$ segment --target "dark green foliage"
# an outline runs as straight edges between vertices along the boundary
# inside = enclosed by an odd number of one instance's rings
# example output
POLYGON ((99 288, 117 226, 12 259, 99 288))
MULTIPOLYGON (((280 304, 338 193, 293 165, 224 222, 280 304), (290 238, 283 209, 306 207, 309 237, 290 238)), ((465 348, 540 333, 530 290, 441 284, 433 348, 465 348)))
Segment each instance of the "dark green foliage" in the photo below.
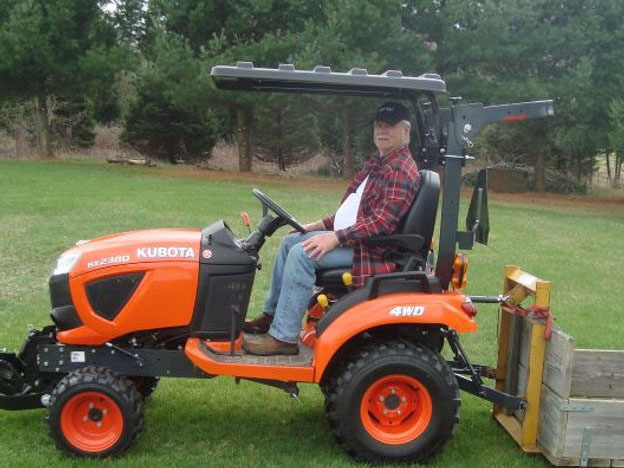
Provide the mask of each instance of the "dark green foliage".
POLYGON ((51 130, 53 138, 57 146, 75 148, 87 148, 93 146, 95 139, 95 132, 94 130, 95 122, 93 110, 93 105, 85 98, 68 100, 57 99, 54 110, 54 118, 52 123, 51 130))
MULTIPOLYGON (((154 0, 149 3, 150 21, 159 23, 167 31, 186 38, 194 51, 198 53, 203 49, 210 50, 212 56, 223 55, 230 48, 238 45, 244 47, 261 44, 270 35, 279 37, 291 32, 298 33, 303 30, 308 23, 322 22, 325 16, 325 7, 332 2, 325 0, 312 2, 305 0, 240 0, 235 2, 222 0, 154 0)), ((235 59, 250 59, 262 65, 262 57, 256 56, 251 58, 235 57, 235 59)), ((287 56, 282 56, 279 60, 284 60, 287 56)))
POLYGON ((0 29, 0 72, 5 90, 20 95, 50 94, 61 90, 66 93, 82 86, 82 81, 77 78, 76 73, 80 71, 84 57, 99 41, 93 31, 101 20, 101 12, 97 0, 14 0, 9 2, 11 6, 4 18, 0 18, 2 25, 0 29))
POLYGON ((275 162, 281 171, 285 171, 289 166, 307 160, 320 150, 320 144, 317 118, 309 109, 305 100, 297 99, 291 96, 270 96, 257 105, 256 119, 256 148, 258 156, 263 160, 275 162))
POLYGON ((344 173, 346 163, 343 158, 345 145, 349 145, 350 155, 349 162, 352 170, 357 171, 365 160, 376 150, 372 138, 372 120, 376 108, 380 103, 375 100, 350 98, 337 98, 324 97, 317 102, 320 127, 320 133, 324 148, 332 163, 326 175, 348 175, 344 173), (347 121, 348 140, 346 142, 344 126, 347 121))
POLYGON ((624 15, 624 4, 615 0, 574 0, 563 2, 540 0, 433 1, 413 0, 407 3, 405 17, 410 28, 423 31, 428 41, 435 42, 437 69, 446 78, 449 89, 467 99, 493 103, 555 98, 556 118, 528 126, 506 125, 489 132, 482 140, 489 148, 488 156, 533 166, 537 173, 538 190, 549 187, 538 187, 547 169, 555 170, 567 177, 574 177, 583 186, 592 172, 596 155, 606 150, 609 140, 606 134, 609 128, 608 105, 612 98, 621 94, 623 86, 621 68, 624 58, 624 28, 621 21, 614 20, 624 15), (510 145, 496 146, 499 141, 508 141, 510 145))
POLYGON ((121 45, 109 51, 100 46, 86 54, 83 60, 83 70, 82 75, 86 94, 92 102, 94 107, 94 114, 97 121, 101 123, 108 123, 121 120, 122 98, 119 87, 123 71, 132 70, 137 67, 139 57, 126 45, 121 45))
MULTIPOLYGON (((348 2, 330 2, 325 9, 325 22, 308 23, 300 38, 302 50, 294 58, 300 68, 311 68, 317 64, 330 65, 334 71, 347 71, 352 68, 366 68, 369 73, 379 74, 391 69, 397 69, 406 74, 417 75, 433 70, 433 55, 418 31, 407 29, 402 24, 403 5, 399 1, 371 0, 356 0, 348 2)), ((333 160, 339 163, 340 173, 348 177, 371 153, 371 131, 370 122, 375 106, 371 100, 328 98, 324 103, 324 115, 323 143, 333 160)))
MULTIPOLYGON (((278 63, 293 61, 293 55, 302 47, 298 36, 306 24, 322 20, 324 13, 324 6, 329 0, 314 2, 302 0, 278 0, 264 1, 246 0, 235 2, 204 0, 155 0, 149 3, 148 27, 144 49, 150 58, 161 30, 186 41, 195 56, 200 56, 207 70, 214 64, 232 64, 239 60, 253 61, 256 66, 274 66, 278 63)), ((234 117, 229 121, 235 124, 227 129, 229 139, 236 139, 239 152, 239 167, 241 171, 250 171, 254 145, 252 140, 255 106, 260 98, 254 94, 236 93, 221 93, 214 96, 211 103, 224 109, 234 117)))
MULTIPOLYGON (((114 54, 116 43, 114 30, 101 9, 99 0, 8 0, 0 8, 0 83, 4 96, 10 96, 19 101, 36 100, 35 110, 39 148, 43 156, 52 156, 53 143, 51 130, 55 111, 50 106, 58 96, 80 102, 89 94, 93 94, 96 107, 106 107, 99 102, 111 101, 105 98, 114 82, 114 76, 121 64, 114 54)), ((112 114, 110 110, 101 114, 112 114)))
POLYGON ((218 135, 218 124, 215 112, 208 105, 212 90, 209 79, 202 70, 200 62, 192 56, 191 50, 182 39, 163 34, 157 41, 154 48, 155 53, 153 62, 147 62, 137 71, 136 86, 137 96, 130 108, 122 138, 128 144, 149 155, 174 162, 180 158, 191 158, 208 157, 218 135))
MULTIPOLYGON (((613 175, 612 177, 613 185, 617 187, 621 180, 621 172, 624 161, 624 98, 620 97, 615 99, 610 103, 609 110, 609 117, 612 128, 609 134, 609 141, 615 155, 613 175)), ((610 168, 608 165, 609 177, 611 177, 610 168)))
POLYGON ((128 44, 134 46, 139 46, 145 38, 147 26, 147 20, 145 10, 147 4, 147 0, 113 0, 109 3, 116 5, 110 14, 110 20, 113 25, 116 33, 117 41, 123 44, 128 44))
MULTIPOLYGON (((546 173, 554 171, 584 187, 597 166, 597 156, 611 158, 613 183, 624 159, 620 135, 622 124, 613 116, 612 103, 624 98, 624 22, 624 3, 619 0, 571 0, 564 2, 541 0, 273 0, 6 0, 0 3, 0 82, 3 97, 33 110, 26 120, 36 123, 36 139, 43 154, 49 154, 58 142, 53 141, 54 114, 46 105, 59 97, 79 103, 90 100, 96 122, 128 121, 124 138, 138 148, 169 159, 205 156, 217 137, 238 143, 241 170, 250 170, 254 148, 262 150, 251 135, 264 133, 252 127, 263 120, 258 106, 267 97, 252 93, 214 92, 207 81, 211 65, 232 64, 239 60, 252 61, 257 66, 275 67, 280 63, 294 63, 299 70, 322 64, 341 72, 357 66, 376 74, 394 68, 412 76, 435 70, 444 77, 452 94, 489 104, 548 98, 555 99, 556 117, 535 124, 498 126, 479 139, 477 157, 486 162, 520 163, 535 170, 537 189, 557 188, 546 183, 546 173)), ((293 104, 301 115, 314 112, 319 124, 318 139, 308 125, 311 153, 320 137, 322 149, 331 156, 336 171, 348 176, 371 150, 368 116, 377 103, 367 100, 324 98, 312 104, 293 104)))

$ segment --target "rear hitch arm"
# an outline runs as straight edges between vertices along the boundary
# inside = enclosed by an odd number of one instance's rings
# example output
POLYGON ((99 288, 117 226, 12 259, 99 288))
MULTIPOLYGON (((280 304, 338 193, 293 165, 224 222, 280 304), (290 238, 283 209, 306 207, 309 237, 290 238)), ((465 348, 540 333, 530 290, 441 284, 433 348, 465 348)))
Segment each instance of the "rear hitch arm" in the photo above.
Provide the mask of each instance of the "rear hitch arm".
POLYGON ((496 404, 510 411, 522 410, 528 406, 526 400, 520 398, 500 391, 484 385, 480 375, 488 375, 487 366, 473 365, 469 360, 464 350, 459 341, 458 333, 454 330, 449 330, 446 334, 446 338, 454 354, 454 360, 449 362, 453 370, 459 388, 478 397, 496 404))

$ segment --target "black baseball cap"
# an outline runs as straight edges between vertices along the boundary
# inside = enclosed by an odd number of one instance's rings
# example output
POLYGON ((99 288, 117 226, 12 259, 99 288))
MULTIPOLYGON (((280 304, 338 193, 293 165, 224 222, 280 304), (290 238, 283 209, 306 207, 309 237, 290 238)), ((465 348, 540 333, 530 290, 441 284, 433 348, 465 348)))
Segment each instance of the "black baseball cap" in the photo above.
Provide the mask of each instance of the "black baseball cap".
POLYGON ((410 114, 408 108, 398 102, 388 101, 383 104, 377 109, 374 120, 377 121, 382 121, 394 125, 403 120, 410 121, 410 114))

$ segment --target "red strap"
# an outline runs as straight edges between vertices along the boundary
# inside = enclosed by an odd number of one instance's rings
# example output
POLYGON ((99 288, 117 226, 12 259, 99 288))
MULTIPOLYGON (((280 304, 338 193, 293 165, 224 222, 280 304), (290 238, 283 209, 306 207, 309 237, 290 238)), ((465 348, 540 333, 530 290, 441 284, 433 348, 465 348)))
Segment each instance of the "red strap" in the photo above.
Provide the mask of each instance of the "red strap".
POLYGON ((515 315, 522 316, 526 316, 530 314, 537 319, 546 319, 546 324, 544 334, 545 339, 548 340, 551 338, 553 326, 553 318, 548 307, 543 307, 536 305, 532 305, 526 308, 524 308, 518 305, 503 303, 502 307, 505 312, 515 315))

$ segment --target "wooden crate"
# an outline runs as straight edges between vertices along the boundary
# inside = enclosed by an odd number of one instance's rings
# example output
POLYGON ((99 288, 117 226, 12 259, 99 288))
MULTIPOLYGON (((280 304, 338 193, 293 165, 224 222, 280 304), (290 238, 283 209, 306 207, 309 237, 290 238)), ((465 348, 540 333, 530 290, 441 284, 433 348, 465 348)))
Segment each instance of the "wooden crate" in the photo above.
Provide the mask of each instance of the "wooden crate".
POLYGON ((555 466, 593 466, 624 467, 624 351, 575 349, 575 339, 556 329, 546 347, 539 422, 538 443, 543 453, 555 466))
MULTIPOLYGON (((540 452, 555 466, 591 466, 624 467, 624 351, 576 349, 575 339, 555 328, 549 341, 544 339, 544 322, 533 318, 516 316, 501 311, 499 338, 499 354, 496 388, 525 398, 529 404, 526 410, 508 413, 495 405, 493 416, 510 434, 525 452, 540 452)), ((515 267, 507 266, 505 272, 504 294, 512 296, 516 304, 531 296, 539 306, 549 307, 550 285, 515 267)))

